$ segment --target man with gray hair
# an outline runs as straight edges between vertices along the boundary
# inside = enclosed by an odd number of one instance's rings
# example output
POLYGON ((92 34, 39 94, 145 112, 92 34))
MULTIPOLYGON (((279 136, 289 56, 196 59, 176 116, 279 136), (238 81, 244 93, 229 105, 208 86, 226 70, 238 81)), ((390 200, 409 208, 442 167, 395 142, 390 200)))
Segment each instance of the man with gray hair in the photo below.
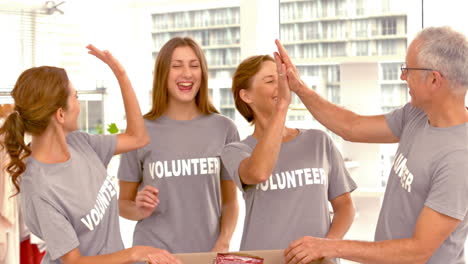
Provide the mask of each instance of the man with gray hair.
POLYGON ((277 45, 283 61, 287 68, 287 75, 290 87, 300 98, 315 118, 325 126, 348 141, 371 143, 399 143, 394 163, 391 170, 376 230, 375 238, 376 242, 368 242, 304 237, 291 243, 285 251, 285 259, 287 264, 305 263, 322 258, 343 258, 363 263, 424 263, 437 264, 442 263, 461 264, 465 263, 464 246, 468 230, 468 112, 465 106, 465 98, 468 86, 468 42, 465 36, 447 27, 433 27, 422 30, 411 43, 407 51, 406 65, 401 67, 401 79, 407 82, 412 101, 403 107, 385 115, 369 116, 362 116, 328 102, 304 84, 282 45, 277 40, 277 45))

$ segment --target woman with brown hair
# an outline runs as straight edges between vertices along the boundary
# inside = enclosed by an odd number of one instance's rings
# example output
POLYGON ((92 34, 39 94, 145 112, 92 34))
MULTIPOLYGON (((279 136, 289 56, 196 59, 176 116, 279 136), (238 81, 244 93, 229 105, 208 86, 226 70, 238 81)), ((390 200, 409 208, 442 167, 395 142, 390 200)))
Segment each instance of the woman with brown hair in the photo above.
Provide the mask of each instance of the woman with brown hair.
POLYGON ((116 190, 111 177, 107 175, 106 167, 113 155, 133 150, 148 144, 148 137, 134 91, 123 67, 108 51, 102 51, 89 44, 89 53, 95 56, 108 65, 114 73, 120 85, 127 118, 127 131, 118 135, 91 135, 77 131, 77 121, 80 109, 77 93, 70 81, 64 69, 46 66, 32 68, 25 71, 19 77, 11 94, 15 103, 14 111, 8 117, 0 130, 0 135, 4 135, 3 145, 10 158, 7 169, 17 190, 21 195, 21 203, 26 224, 32 233, 44 240, 47 246, 47 252, 42 263, 82 264, 87 263, 132 263, 138 261, 146 261, 152 263, 181 263, 164 250, 142 246, 125 249, 120 236, 116 190), (24 143, 25 132, 33 136, 30 146, 24 143))
POLYGON ((295 129, 286 127, 285 122, 291 97, 284 66, 279 55, 275 53, 275 59, 267 55, 250 57, 241 62, 234 74, 232 88, 237 109, 255 128, 253 134, 242 141, 227 145, 222 153, 222 161, 244 196, 246 204, 246 215, 241 250, 285 249, 291 241, 308 234, 313 234, 320 237, 339 238, 343 237, 353 221, 354 209, 349 193, 357 187, 350 177, 340 154, 329 137, 323 131, 312 129, 295 129), (332 206, 335 214, 331 222, 328 201, 332 206))
POLYGON ((149 245, 165 249, 173 253, 203 252, 210 251, 228 251, 231 237, 237 221, 238 209, 235 184, 224 171, 219 158, 224 145, 239 139, 237 129, 231 120, 219 114, 209 100, 208 91, 208 75, 206 59, 200 47, 192 39, 176 37, 168 41, 161 49, 156 60, 154 74, 152 110, 145 115, 145 124, 150 136, 150 144, 141 149, 122 155, 118 176, 120 181, 120 190, 119 203, 121 216, 138 222, 135 227, 133 245, 149 245))

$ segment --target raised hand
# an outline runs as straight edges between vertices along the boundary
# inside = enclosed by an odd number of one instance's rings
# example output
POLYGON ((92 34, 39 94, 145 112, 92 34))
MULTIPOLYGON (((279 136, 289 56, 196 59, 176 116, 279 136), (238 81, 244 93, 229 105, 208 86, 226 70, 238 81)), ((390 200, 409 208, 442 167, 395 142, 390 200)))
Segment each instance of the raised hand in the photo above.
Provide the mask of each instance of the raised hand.
POLYGON ((158 196, 159 190, 156 188, 152 186, 148 185, 146 185, 142 190, 137 193, 135 200, 136 207, 143 219, 146 218, 152 214, 155 210, 159 203, 159 200, 158 196))
POLYGON ((277 40, 276 38, 275 43, 278 49, 279 54, 287 69, 291 69, 296 72, 297 72, 297 70, 295 66, 292 62, 286 50, 278 39, 277 40))
POLYGON ((278 49, 279 55, 286 67, 286 73, 288 81, 289 87, 293 92, 297 93, 302 91, 302 89, 307 89, 307 85, 303 82, 297 69, 293 63, 292 62, 285 48, 284 48, 279 40, 275 40, 276 45, 278 49))
POLYGON ((282 60, 280 56, 276 51, 274 54, 276 66, 277 66, 278 80, 278 93, 276 105, 278 109, 279 108, 287 109, 290 103, 291 99, 290 88, 288 83, 288 79, 286 75, 286 67, 282 60))
POLYGON ((124 67, 123 67, 117 59, 107 50, 101 50, 97 48, 94 45, 90 44, 85 47, 88 49, 88 53, 95 56, 96 57, 108 65, 115 74, 120 73, 124 73, 125 71, 124 67))

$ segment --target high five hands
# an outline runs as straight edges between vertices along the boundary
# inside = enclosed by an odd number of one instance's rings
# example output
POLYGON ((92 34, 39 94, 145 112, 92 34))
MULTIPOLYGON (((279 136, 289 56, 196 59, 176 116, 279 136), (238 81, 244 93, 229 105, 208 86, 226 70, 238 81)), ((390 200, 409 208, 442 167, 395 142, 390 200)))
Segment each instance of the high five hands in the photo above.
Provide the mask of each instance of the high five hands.
POLYGON ((275 40, 276 45, 278 49, 278 52, 275 52, 275 60, 276 60, 277 55, 281 61, 281 62, 285 67, 285 71, 289 88, 292 91, 297 94, 298 94, 307 89, 307 85, 301 80, 300 75, 297 69, 293 63, 292 62, 286 50, 283 46, 279 40, 275 40))
POLYGON ((274 55, 277 70, 278 78, 278 93, 276 103, 276 107, 278 110, 283 109, 287 109, 290 103, 291 99, 291 95, 290 88, 288 83, 288 79, 286 75, 286 67, 279 54, 279 53, 275 52, 274 55))

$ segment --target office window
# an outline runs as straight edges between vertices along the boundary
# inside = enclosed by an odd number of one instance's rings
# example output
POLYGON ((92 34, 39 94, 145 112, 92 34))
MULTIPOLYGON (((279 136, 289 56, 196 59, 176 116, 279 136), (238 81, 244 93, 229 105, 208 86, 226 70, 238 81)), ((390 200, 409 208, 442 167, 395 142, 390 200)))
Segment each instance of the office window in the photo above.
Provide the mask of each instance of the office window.
POLYGON ((229 68, 225 69, 221 68, 222 69, 217 69, 209 70, 209 78, 212 79, 231 79, 233 75, 235 69, 233 68, 229 68))
POLYGON ((319 24, 316 22, 312 22, 303 25, 303 32, 304 39, 308 40, 317 39, 319 38, 319 24))
POLYGON ((236 112, 235 108, 228 107, 228 108, 221 107, 220 110, 221 114, 222 114, 228 117, 233 120, 235 120, 235 112, 236 112))
POLYGON ((37 30, 44 30, 44 27, 37 22, 47 22, 52 24, 47 17, 31 12, 26 11, 20 12, 12 12, 0 9, 0 30, 1 42, 0 57, 2 62, 0 62, 0 89, 4 89, 9 92, 13 87, 19 75, 22 71, 35 65, 37 61, 37 40, 43 38, 46 33, 37 30))
POLYGON ((205 55, 209 66, 228 66, 231 68, 235 68, 240 62, 240 50, 237 48, 220 48, 218 49, 211 49, 205 50, 205 55))
POLYGON ((327 23, 323 23, 323 32, 326 32, 326 38, 330 39, 334 39, 338 38, 339 32, 339 22, 331 22, 327 23))
POLYGON ((228 8, 218 8, 203 10, 198 10, 182 11, 166 13, 153 14, 152 19, 154 29, 158 30, 178 28, 185 28, 202 27, 218 25, 240 24, 240 19, 238 7, 230 7, 228 8))
POLYGON ((319 70, 320 70, 319 66, 297 66, 298 71, 300 72, 301 76, 305 76, 318 77, 319 75, 319 70))
POLYGON ((103 133, 107 127, 104 123, 103 102, 100 100, 80 100, 80 108, 81 112, 80 113, 78 122, 79 126, 79 130, 94 134, 103 133))
POLYGON ((390 0, 381 0, 381 10, 383 14, 389 13, 391 10, 390 0))
POLYGON ((400 67, 402 63, 383 63, 381 64, 382 74, 383 80, 387 81, 392 80, 399 80, 400 78, 400 67))
POLYGON ((346 43, 332 43, 328 45, 329 49, 329 56, 332 57, 339 57, 346 56, 346 43))
POLYGON ((397 29, 396 24, 396 18, 388 18, 386 19, 382 19, 381 22, 381 34, 384 35, 395 35, 397 31, 395 30, 397 29))
POLYGON ((303 52, 302 53, 301 57, 306 58, 314 58, 318 57, 318 45, 316 44, 304 44, 306 45, 302 45, 302 49, 299 49, 303 52))
POLYGON ((203 46, 240 44, 240 33, 239 24, 240 22, 239 7, 233 7, 231 8, 223 8, 204 10, 176 12, 152 15, 153 27, 153 33, 154 49, 158 50, 166 42, 171 38, 178 36, 191 36, 203 46), (223 25, 225 27, 218 29, 214 28, 207 31, 203 27, 211 26, 211 27, 223 25))
MULTIPOLYGON (((402 18, 400 17, 402 16, 397 16, 393 17, 389 17, 381 18, 370 19, 369 22, 371 28, 371 32, 372 36, 377 36, 396 35, 397 33, 397 20, 402 18)), ((402 26, 401 26, 401 28, 406 28, 402 26)), ((404 32, 399 32, 400 34, 404 32)))
POLYGON ((326 78, 328 82, 339 82, 340 80, 340 70, 339 65, 331 65, 327 67, 327 78, 326 78))
POLYGON ((334 11, 334 16, 339 17, 346 16, 347 5, 347 1, 345 0, 331 0, 331 6, 330 6, 334 11))
POLYGON ((327 99, 335 104, 340 104, 341 102, 340 97, 341 99, 340 92, 340 86, 338 85, 327 85, 327 99))
POLYGON ((358 20, 353 23, 355 30, 355 37, 360 38, 364 38, 368 36, 368 22, 365 20, 358 20))
POLYGON ((378 45, 379 55, 396 55, 397 51, 397 42, 394 40, 380 40, 379 42, 378 40, 378 45))
POLYGON ((317 17, 317 10, 318 12, 317 5, 317 1, 306 1, 302 3, 303 17, 305 19, 313 19, 317 17))
POLYGON ((355 0, 355 12, 357 16, 361 16, 365 15, 365 1, 363 0, 355 0))
POLYGON ((360 42, 355 42, 356 54, 356 56, 368 56, 369 54, 369 42, 367 41, 358 41, 360 42))
POLYGON ((224 107, 233 107, 234 105, 234 99, 230 88, 221 88, 220 90, 221 106, 224 107))
POLYGON ((220 110, 222 114, 227 116, 234 120, 235 118, 235 107, 234 98, 231 91, 231 88, 221 88, 219 89, 220 95, 220 110))
POLYGON ((387 113, 393 110, 402 106, 407 103, 409 98, 408 95, 407 85, 405 83, 397 84, 382 84, 381 86, 382 102, 381 100, 382 110, 383 113, 387 113))

